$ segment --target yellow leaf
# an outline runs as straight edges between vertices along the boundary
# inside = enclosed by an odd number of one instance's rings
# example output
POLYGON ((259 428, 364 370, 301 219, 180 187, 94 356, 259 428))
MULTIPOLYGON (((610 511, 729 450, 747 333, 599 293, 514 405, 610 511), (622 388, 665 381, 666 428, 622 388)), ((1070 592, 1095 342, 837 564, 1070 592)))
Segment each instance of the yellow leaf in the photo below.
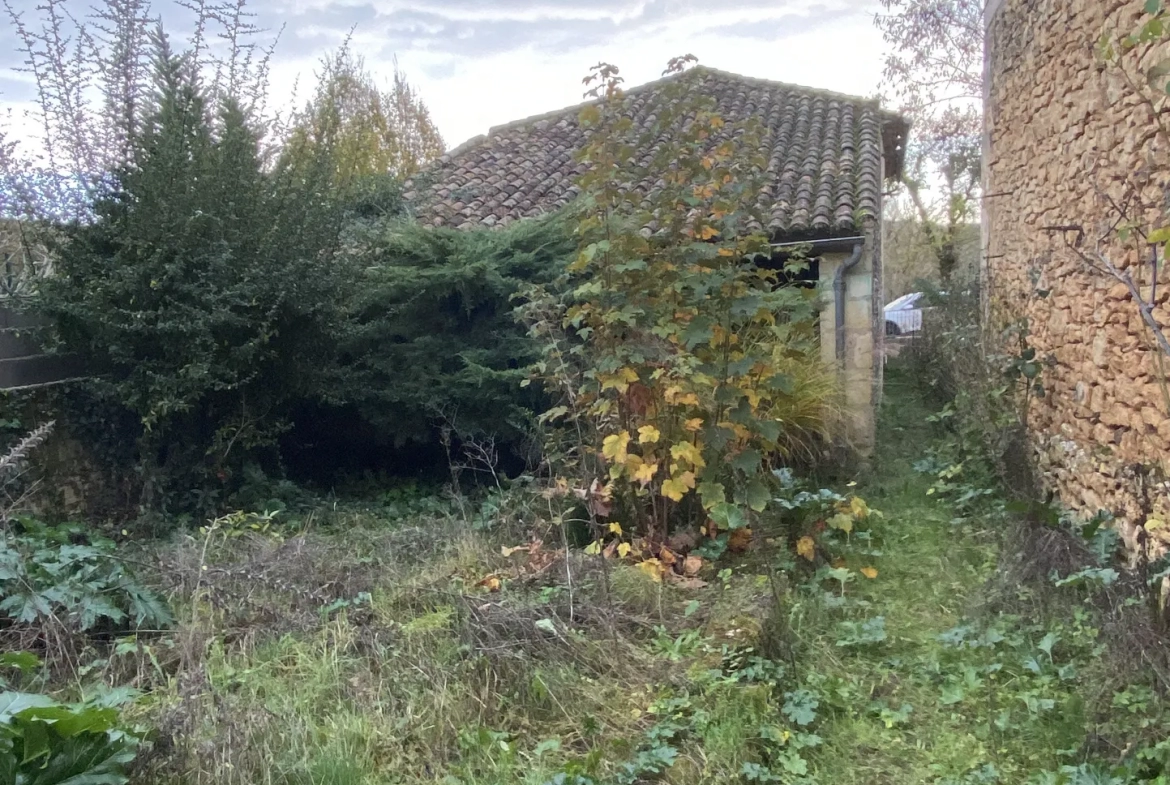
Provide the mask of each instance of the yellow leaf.
POLYGON ((706 465, 699 447, 691 442, 681 442, 671 446, 671 456, 676 460, 682 459, 686 461, 696 468, 701 468, 706 465))
POLYGON ((501 588, 501 579, 496 575, 490 575, 477 582, 476 586, 484 588, 491 592, 498 592, 501 588))
POLYGON ((704 240, 712 239, 720 234, 718 230, 710 226, 703 226, 699 236, 704 240))
POLYGON ((626 430, 622 432, 605 437, 602 450, 603 456, 611 461, 615 464, 625 464, 627 457, 627 450, 630 439, 630 435, 626 430))
POLYGON ((684 426, 685 429, 692 432, 696 432, 701 429, 703 422, 703 418, 693 418, 685 421, 684 426))
POLYGON ((694 488, 695 482, 694 476, 692 472, 686 471, 677 477, 671 478, 663 482, 661 492, 663 496, 671 499, 676 502, 682 499, 690 489, 694 488))
POLYGON ((828 519, 827 523, 830 527, 841 530, 847 533, 851 533, 854 522, 853 517, 845 513, 840 513, 828 519))
POLYGON ((855 496, 850 500, 850 511, 855 518, 862 519, 866 518, 869 513, 869 508, 864 500, 855 496))
POLYGON ((617 552, 620 558, 625 558, 630 553, 631 549, 631 545, 625 542, 621 542, 617 548, 617 552))
POLYGON ((660 431, 652 425, 645 425, 638 428, 639 437, 638 441, 642 444, 650 443, 654 443, 658 441, 660 437, 660 431))
POLYGON ((664 565, 656 558, 651 558, 638 563, 636 566, 645 572, 656 582, 661 582, 663 573, 665 569, 664 565))
POLYGON ((681 387, 674 385, 664 390, 663 397, 668 404, 675 405, 698 405, 699 402, 697 396, 693 393, 683 393, 681 387))
POLYGON ((585 553, 588 555, 599 555, 601 552, 601 540, 596 540, 585 548, 585 553))
POLYGON ((623 535, 623 531, 620 523, 612 522, 608 524, 608 531, 619 536, 623 535))
POLYGON ((809 561, 813 561, 815 554, 815 541, 810 536, 804 536, 799 539, 796 546, 797 554, 809 561))
POLYGON ((654 463, 644 463, 632 473, 631 477, 635 481, 645 485, 652 481, 658 469, 658 464, 654 463))
POLYGON ((626 392, 631 384, 639 380, 637 372, 628 367, 623 367, 614 374, 610 375, 604 375, 599 377, 602 382, 602 390, 614 388, 623 393, 626 392))
POLYGON ((861 568, 860 571, 867 579, 872 579, 876 578, 878 574, 878 570, 870 566, 861 568))
POLYGON ((1146 530, 1151 532, 1165 527, 1166 523, 1161 518, 1152 517, 1145 522, 1144 527, 1146 530))

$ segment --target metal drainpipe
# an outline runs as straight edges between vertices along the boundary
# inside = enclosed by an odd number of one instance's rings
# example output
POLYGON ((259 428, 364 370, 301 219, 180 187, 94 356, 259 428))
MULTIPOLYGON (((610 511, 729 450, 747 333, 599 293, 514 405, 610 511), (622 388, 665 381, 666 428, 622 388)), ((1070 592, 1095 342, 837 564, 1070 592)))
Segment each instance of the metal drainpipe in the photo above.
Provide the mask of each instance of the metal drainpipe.
POLYGON ((835 303, 835 322, 836 358, 839 364, 843 362, 845 354, 845 273, 859 263, 864 245, 858 244, 854 246, 852 254, 836 271, 833 282, 833 287, 835 303))

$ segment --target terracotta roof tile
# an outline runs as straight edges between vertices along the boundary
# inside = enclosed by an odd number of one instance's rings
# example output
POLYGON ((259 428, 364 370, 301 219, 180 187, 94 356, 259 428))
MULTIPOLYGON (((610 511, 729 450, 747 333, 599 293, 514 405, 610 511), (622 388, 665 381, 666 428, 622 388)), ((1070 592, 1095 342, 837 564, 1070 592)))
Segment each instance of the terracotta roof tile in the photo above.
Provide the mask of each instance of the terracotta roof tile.
MULTIPOLYGON (((860 231, 867 220, 876 218, 883 180, 900 169, 907 124, 902 118, 882 111, 876 101, 734 75, 699 66, 688 73, 698 89, 715 100, 717 111, 731 124, 757 116, 764 124, 763 142, 767 176, 758 199, 771 232, 778 235, 840 235, 860 231), (887 171, 881 171, 884 153, 887 171)), ((460 227, 498 226, 561 209, 580 192, 573 181, 585 168, 574 157, 587 141, 587 131, 578 124, 579 105, 496 128, 454 150, 406 186, 406 199, 417 216, 427 225, 460 227)), ((659 89, 668 80, 661 80, 626 91, 635 129, 649 129, 664 98, 659 89)))

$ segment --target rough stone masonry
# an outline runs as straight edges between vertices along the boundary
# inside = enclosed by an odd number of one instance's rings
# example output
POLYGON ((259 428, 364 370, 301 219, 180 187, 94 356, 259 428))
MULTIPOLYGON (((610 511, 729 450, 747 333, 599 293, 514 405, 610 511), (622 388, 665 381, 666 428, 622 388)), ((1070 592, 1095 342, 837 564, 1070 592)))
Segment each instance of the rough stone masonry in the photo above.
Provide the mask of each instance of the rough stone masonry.
MULTIPOLYGON (((984 272, 991 325, 1002 326, 1025 317, 1036 354, 1053 362, 1041 372, 1047 394, 1032 403, 1028 423, 1044 483, 1058 494, 1063 504, 1087 516, 1105 508, 1122 518, 1129 543, 1151 513, 1170 523, 1170 506, 1165 485, 1146 475, 1170 469, 1170 417, 1165 380, 1170 358, 1161 363, 1153 339, 1125 285, 1091 269, 1066 243, 1076 243, 1078 231, 1051 227, 1079 226, 1083 231, 1081 250, 1092 251, 1099 237, 1108 235, 1126 198, 1138 198, 1142 206, 1132 218, 1159 226, 1167 205, 1170 153, 1153 114, 1165 108, 1142 98, 1117 69, 1100 61, 1095 48, 1103 34, 1127 34, 1140 23, 1143 2, 1127 0, 991 0, 987 12, 983 218, 985 255, 984 272)), ((1114 240, 1101 247, 1120 268, 1129 270, 1148 295, 1152 281, 1149 253, 1114 240)), ((1170 331, 1170 277, 1164 264, 1158 273, 1154 317, 1170 331)), ((1168 55, 1164 49, 1139 53, 1144 66, 1168 55)), ((1159 529, 1153 535, 1166 538, 1170 529, 1159 529)))

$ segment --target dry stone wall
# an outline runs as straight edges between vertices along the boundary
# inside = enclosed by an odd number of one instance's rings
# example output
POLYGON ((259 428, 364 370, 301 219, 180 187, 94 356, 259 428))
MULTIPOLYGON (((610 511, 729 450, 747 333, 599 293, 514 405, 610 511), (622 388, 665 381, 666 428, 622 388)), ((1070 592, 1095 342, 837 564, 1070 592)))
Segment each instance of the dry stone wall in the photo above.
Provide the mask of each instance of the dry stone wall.
MULTIPOLYGON (((1166 203, 1170 155, 1151 108, 1116 69, 1100 63, 1094 48, 1104 32, 1129 32, 1139 23, 1142 3, 1131 0, 1003 0, 989 12, 985 133, 984 272, 992 324, 1002 326, 1026 318, 1033 348, 1052 363, 1041 375, 1048 393, 1033 404, 1028 421, 1044 482, 1069 507, 1089 515, 1106 508, 1130 522, 1123 530, 1131 537, 1153 507, 1163 516, 1170 514, 1166 488, 1147 477, 1147 467, 1170 470, 1170 418, 1164 372, 1170 372, 1170 357, 1161 366, 1149 332, 1124 284, 1091 270, 1067 244, 1077 242, 1079 231, 1052 227, 1082 227, 1081 250, 1090 253, 1119 217, 1118 206, 1135 196, 1146 206, 1137 219, 1157 222, 1166 203)), ((1150 289, 1152 278, 1148 253, 1112 240, 1100 248, 1150 289)), ((1164 266, 1158 274, 1155 317, 1170 331, 1170 279, 1164 266)), ((1167 53, 1145 52, 1146 63, 1167 53)))

